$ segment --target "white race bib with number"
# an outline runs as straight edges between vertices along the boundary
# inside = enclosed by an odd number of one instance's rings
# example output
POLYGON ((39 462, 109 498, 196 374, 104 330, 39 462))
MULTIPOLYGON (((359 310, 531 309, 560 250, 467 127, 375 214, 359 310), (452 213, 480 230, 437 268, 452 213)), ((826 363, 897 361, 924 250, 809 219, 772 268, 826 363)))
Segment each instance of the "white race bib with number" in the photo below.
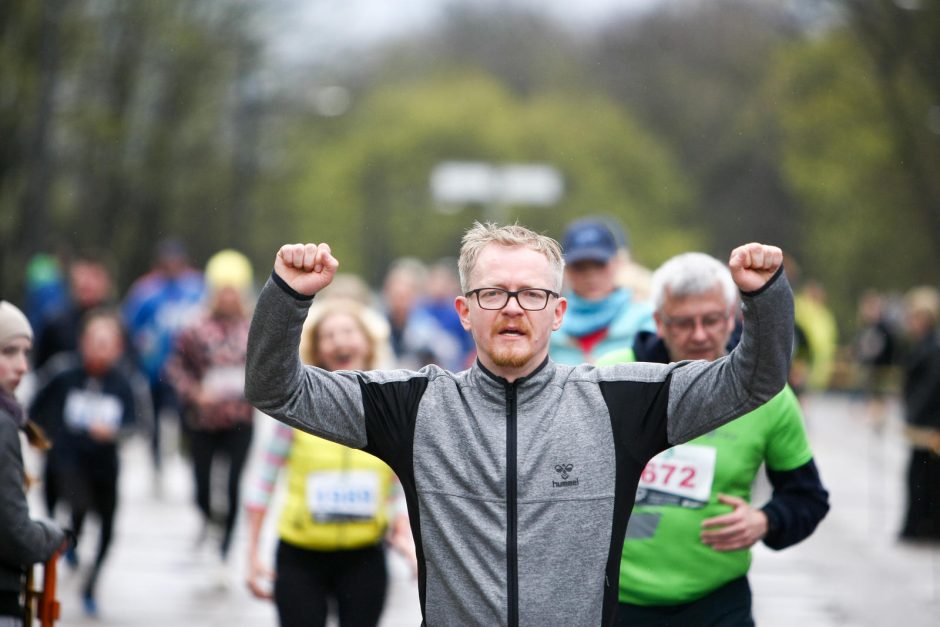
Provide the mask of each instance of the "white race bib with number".
POLYGON ((242 398, 244 394, 245 378, 245 366, 240 364, 235 366, 218 366, 209 368, 203 377, 202 382, 203 389, 210 394, 212 398, 220 400, 230 400, 242 398))
POLYGON ((315 520, 320 522, 362 520, 375 518, 380 502, 379 488, 380 484, 378 473, 366 470, 328 471, 310 473, 307 478, 307 497, 308 507, 315 520))
POLYGON ((649 461, 641 474, 636 496, 636 505, 655 506, 670 505, 691 508, 703 508, 709 501, 714 477, 717 452, 713 447, 686 444, 673 447, 659 454, 649 461))
POLYGON ((64 411, 65 424, 76 431, 88 431, 92 425, 103 427, 110 431, 117 431, 120 426, 123 413, 123 405, 120 399, 115 396, 94 391, 76 389, 69 392, 67 396, 64 411))

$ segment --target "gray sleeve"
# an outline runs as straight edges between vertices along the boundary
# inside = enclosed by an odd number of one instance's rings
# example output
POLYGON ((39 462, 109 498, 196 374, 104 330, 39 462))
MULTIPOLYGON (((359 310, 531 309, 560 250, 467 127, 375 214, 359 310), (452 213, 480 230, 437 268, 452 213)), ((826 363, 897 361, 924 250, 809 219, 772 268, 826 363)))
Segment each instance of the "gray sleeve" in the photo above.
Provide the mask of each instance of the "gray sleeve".
POLYGON ((49 559, 64 540, 64 532, 55 524, 30 518, 25 490, 25 477, 18 431, 14 422, 7 415, 0 415, 0 539, 0 563, 24 567, 49 559))
POLYGON ((261 292, 252 319, 248 341, 245 393, 247 399, 259 410, 294 428, 355 448, 363 448, 367 442, 362 398, 358 373, 348 372, 333 373, 301 364, 299 353, 300 336, 311 301, 290 294, 270 278, 261 292))
POLYGON ((760 406, 780 392, 786 382, 789 371, 794 326, 792 293, 785 275, 781 270, 759 292, 742 294, 742 306, 744 314, 743 334, 739 344, 729 355, 713 362, 697 361, 680 363, 671 374, 668 404, 667 436, 670 444, 679 444, 711 430, 760 406))

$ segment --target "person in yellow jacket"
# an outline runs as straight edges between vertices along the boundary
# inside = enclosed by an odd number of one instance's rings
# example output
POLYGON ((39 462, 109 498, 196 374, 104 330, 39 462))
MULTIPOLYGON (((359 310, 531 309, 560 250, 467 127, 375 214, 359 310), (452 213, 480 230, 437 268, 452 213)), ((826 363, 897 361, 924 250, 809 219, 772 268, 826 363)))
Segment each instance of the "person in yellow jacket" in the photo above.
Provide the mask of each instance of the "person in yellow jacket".
POLYGON ((835 366, 838 343, 838 327, 834 316, 826 303, 827 296, 822 284, 817 281, 806 281, 804 287, 795 294, 794 301, 795 325, 795 351, 790 379, 791 385, 798 394, 808 391, 824 391, 829 388, 835 366))
MULTIPOLYGON (((326 625, 329 604, 334 602, 341 627, 377 625, 383 609, 388 581, 384 550, 385 541, 414 559, 411 536, 404 508, 395 508, 401 490, 391 469, 378 458, 279 424, 264 454, 258 479, 246 503, 249 525, 249 551, 247 585, 256 598, 274 598, 281 626, 326 625), (262 526, 280 471, 285 466, 287 470, 284 502, 277 528, 279 538, 274 575, 263 565, 259 549, 262 526), (274 579, 273 594, 264 583, 269 577, 274 579)), ((300 351, 304 363, 328 370, 367 370, 375 367, 379 341, 366 310, 354 302, 334 299, 313 307, 305 325, 300 351)))

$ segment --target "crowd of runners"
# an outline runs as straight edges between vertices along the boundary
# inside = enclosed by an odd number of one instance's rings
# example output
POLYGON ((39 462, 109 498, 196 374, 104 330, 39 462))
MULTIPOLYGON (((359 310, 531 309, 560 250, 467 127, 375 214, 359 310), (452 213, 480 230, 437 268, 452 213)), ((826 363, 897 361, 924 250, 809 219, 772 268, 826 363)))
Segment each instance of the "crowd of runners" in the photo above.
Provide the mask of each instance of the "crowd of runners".
MULTIPOLYGON (((801 281, 783 250, 747 243, 720 260, 698 252, 678 255, 651 272, 631 259, 627 234, 612 218, 590 217, 572 222, 556 240, 520 226, 474 225, 467 231, 458 257, 427 262, 407 257, 391 265, 377 290, 342 269, 327 243, 289 244, 272 253, 270 267, 256 268, 237 250, 221 250, 196 269, 179 239, 164 239, 155 249, 153 268, 120 295, 107 254, 83 250, 64 260, 38 254, 27 269, 23 302, 0 304, 0 536, 0 626, 21 625, 23 573, 59 552, 66 568, 82 570, 81 603, 88 616, 99 615, 98 583, 115 536, 122 441, 145 437, 152 456, 152 491, 161 494, 167 431, 192 465, 193 503, 204 523, 196 541, 212 545, 219 586, 246 585, 256 597, 273 601, 281 625, 325 625, 331 612, 342 625, 377 625, 387 594, 386 550, 396 550, 412 567, 426 624, 753 625, 748 571, 754 543, 781 550, 811 535, 830 507, 804 424, 799 394, 837 378, 835 326, 818 285, 801 281), (259 535, 278 490, 276 553, 263 554, 259 535), (21 443, 43 449, 41 476, 30 477, 22 463, 21 443), (766 503, 751 503, 751 485, 764 471, 773 491, 766 503), (45 511, 28 511, 26 489, 40 491, 45 511), (279 420, 265 441, 256 441, 258 420, 279 420), (258 470, 245 474, 252 445, 263 451, 258 470), (232 551, 245 552, 246 572, 234 572, 232 551), (238 524, 247 528, 247 547, 232 542, 238 524), (95 539, 85 530, 88 516, 97 519, 95 539)), ((925 286, 892 303, 874 292, 862 298, 853 358, 873 422, 882 420, 884 396, 898 390, 904 397, 911 448, 907 513, 899 513, 899 536, 906 541, 940 542, 940 339, 940 294, 925 286)))

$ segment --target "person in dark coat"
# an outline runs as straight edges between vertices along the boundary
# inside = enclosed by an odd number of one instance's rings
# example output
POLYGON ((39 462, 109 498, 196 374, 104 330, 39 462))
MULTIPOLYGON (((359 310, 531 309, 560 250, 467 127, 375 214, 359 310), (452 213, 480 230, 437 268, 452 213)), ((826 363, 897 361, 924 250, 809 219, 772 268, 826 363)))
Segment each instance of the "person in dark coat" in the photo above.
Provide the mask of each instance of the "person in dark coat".
MULTIPOLYGON (((96 586, 101 569, 111 544, 118 501, 119 454, 118 447, 120 434, 136 421, 135 399, 132 386, 119 365, 125 349, 123 325, 117 310, 104 309, 91 311, 83 323, 79 338, 80 363, 61 372, 39 389, 30 409, 31 415, 54 435, 59 485, 71 512, 71 524, 76 534, 80 536, 87 513, 94 513, 99 521, 99 541, 94 562, 83 583, 82 598, 86 613, 93 616, 98 613, 96 586)), ((72 565, 77 564, 77 557, 72 552, 67 557, 72 565)))
POLYGON ((904 365, 905 374, 903 387, 904 415, 907 435, 911 445, 911 455, 907 477, 907 510, 900 536, 903 541, 940 541, 940 327, 940 292, 931 287, 919 287, 911 290, 905 297, 906 325, 912 343, 904 365))
POLYGON ((26 570, 36 563, 46 561, 67 543, 65 532, 52 522, 31 519, 26 496, 27 481, 21 452, 20 431, 26 432, 29 443, 35 446, 49 446, 40 430, 26 418, 26 414, 13 394, 28 369, 28 355, 32 345, 33 334, 27 319, 19 309, 7 301, 0 301, 0 625, 7 627, 23 625, 23 608, 20 601, 24 585, 26 570))

